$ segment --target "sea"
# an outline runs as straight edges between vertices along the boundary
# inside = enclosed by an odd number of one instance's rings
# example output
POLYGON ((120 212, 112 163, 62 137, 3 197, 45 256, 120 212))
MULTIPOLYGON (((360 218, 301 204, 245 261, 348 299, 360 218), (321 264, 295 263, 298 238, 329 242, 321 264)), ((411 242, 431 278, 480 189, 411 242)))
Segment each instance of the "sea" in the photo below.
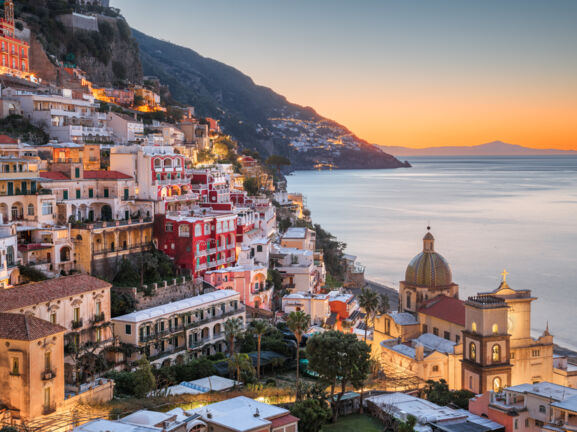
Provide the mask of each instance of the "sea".
POLYGON ((532 306, 532 336, 539 336, 548 325, 558 345, 577 351, 577 156, 521 157, 409 157, 412 168, 381 170, 297 171, 288 176, 288 192, 303 192, 314 222, 319 224, 347 245, 346 252, 355 256, 366 268, 366 278, 398 289, 399 281, 403 280, 406 267, 412 258, 422 250, 422 239, 429 225, 435 238, 435 249, 448 260, 452 270, 453 281, 459 285, 461 298, 496 289, 501 281, 505 269, 508 284, 514 289, 530 289, 537 299, 532 306))

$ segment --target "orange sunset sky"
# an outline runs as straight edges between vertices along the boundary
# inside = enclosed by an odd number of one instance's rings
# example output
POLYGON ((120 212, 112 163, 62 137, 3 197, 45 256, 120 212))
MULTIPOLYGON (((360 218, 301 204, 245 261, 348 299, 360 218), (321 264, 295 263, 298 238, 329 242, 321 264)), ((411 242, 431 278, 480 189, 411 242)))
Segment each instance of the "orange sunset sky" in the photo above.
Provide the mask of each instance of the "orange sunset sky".
POLYGON ((216 0, 209 2, 174 0, 161 3, 151 0, 112 0, 113 6, 119 7, 132 26, 149 34, 193 49, 202 54, 233 66, 252 77, 256 83, 270 87, 293 102, 315 108, 319 113, 344 125, 369 142, 394 146, 423 147, 445 145, 470 146, 496 140, 537 148, 577 149, 577 3, 573 0, 544 1, 528 0, 490 0, 467 2, 460 0, 358 0, 216 0))

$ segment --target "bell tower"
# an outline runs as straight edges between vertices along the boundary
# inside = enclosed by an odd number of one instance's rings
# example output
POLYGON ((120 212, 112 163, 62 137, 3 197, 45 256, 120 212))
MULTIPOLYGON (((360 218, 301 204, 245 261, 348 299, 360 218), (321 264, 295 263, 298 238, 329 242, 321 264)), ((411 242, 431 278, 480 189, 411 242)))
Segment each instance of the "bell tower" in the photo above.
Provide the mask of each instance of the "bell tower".
POLYGON ((480 295, 475 297, 469 297, 465 304, 466 327, 463 331, 463 338, 462 381, 464 389, 469 390, 477 394, 484 393, 489 390, 497 391, 511 384, 510 341, 510 336, 507 331, 508 307, 505 301, 501 298, 489 295, 480 295))

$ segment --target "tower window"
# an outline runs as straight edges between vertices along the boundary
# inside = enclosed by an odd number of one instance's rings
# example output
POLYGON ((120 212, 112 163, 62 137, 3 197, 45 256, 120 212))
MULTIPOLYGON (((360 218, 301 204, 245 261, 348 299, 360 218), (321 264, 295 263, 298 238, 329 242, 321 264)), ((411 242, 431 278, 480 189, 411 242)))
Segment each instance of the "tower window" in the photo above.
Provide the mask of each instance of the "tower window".
POLYGON ((502 387, 502 382, 500 377, 496 377, 493 381, 493 391, 496 393, 500 392, 502 387))
POLYGON ((500 362, 501 360, 501 349, 500 345, 496 344, 492 346, 492 361, 495 362, 500 362))
POLYGON ((494 334, 498 334, 499 332, 498 323, 497 325, 496 323, 492 325, 492 333, 494 334))
POLYGON ((471 325, 471 331, 473 332, 477 332, 477 324, 476 322, 472 322, 471 325))
POLYGON ((406 308, 409 309, 411 308, 411 293, 407 293, 406 298, 406 308))

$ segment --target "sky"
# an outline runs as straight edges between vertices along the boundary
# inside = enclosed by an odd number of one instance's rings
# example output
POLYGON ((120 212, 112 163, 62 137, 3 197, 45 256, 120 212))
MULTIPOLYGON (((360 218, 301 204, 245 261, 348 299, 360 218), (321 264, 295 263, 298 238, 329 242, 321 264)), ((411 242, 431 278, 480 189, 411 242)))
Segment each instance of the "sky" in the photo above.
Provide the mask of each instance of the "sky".
POLYGON ((360 137, 375 144, 420 147, 446 145, 469 146, 497 140, 538 148, 577 149, 577 0, 280 0, 111 0, 112 6, 120 8, 130 25, 152 36, 191 48, 203 55, 226 63, 249 75, 258 84, 270 87, 294 103, 315 108, 320 114, 343 124, 360 137))

